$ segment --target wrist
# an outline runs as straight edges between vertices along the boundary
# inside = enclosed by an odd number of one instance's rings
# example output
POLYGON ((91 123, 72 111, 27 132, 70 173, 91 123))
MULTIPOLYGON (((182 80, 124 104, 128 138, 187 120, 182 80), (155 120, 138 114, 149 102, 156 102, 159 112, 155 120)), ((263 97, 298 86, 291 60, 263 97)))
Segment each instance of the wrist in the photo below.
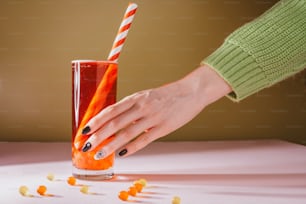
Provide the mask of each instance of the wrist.
POLYGON ((202 107, 203 108, 219 99, 228 94, 232 91, 232 89, 222 77, 210 67, 208 65, 204 64, 199 67, 182 79, 182 83, 186 85, 182 87, 186 87, 190 90, 187 91, 193 92, 192 93, 196 99, 197 103, 200 103, 202 107))

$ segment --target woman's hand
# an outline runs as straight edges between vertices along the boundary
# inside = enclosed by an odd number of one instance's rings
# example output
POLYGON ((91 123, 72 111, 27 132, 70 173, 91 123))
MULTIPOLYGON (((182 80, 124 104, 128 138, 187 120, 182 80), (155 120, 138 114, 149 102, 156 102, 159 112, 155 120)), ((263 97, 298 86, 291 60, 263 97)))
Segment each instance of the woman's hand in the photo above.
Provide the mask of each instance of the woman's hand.
POLYGON ((153 141, 170 133, 184 125, 195 117, 204 107, 220 98, 230 92, 231 90, 225 81, 214 71, 205 64, 195 70, 185 77, 177 81, 157 88, 141 91, 126 97, 120 101, 104 109, 87 123, 83 131, 84 134, 92 134, 85 144, 82 149, 84 152, 92 150, 104 140, 110 136, 116 134, 113 140, 98 151, 95 157, 97 159, 101 159, 106 157, 113 152, 121 148, 119 152, 120 156, 129 155, 141 149, 153 141))

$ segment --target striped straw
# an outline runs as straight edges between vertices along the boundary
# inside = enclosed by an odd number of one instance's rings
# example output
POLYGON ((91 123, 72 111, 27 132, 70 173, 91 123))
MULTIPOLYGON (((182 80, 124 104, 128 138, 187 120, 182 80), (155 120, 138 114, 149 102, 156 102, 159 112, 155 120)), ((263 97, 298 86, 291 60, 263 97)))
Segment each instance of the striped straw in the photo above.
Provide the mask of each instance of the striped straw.
POLYGON ((137 8, 137 4, 133 3, 129 3, 128 7, 126 11, 120 26, 116 37, 113 44, 112 48, 108 57, 108 60, 111 61, 117 62, 121 51, 127 36, 129 30, 136 12, 137 8))

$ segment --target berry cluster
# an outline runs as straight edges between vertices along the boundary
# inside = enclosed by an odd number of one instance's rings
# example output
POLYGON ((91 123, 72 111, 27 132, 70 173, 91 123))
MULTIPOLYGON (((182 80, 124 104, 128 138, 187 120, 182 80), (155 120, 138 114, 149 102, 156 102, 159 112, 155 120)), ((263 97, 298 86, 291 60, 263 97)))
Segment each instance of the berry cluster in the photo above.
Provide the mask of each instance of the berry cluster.
POLYGON ((134 196, 134 197, 138 194, 136 193, 141 193, 143 188, 147 185, 147 181, 144 179, 140 179, 136 181, 135 181, 132 186, 129 187, 128 191, 120 191, 118 195, 119 199, 124 200, 122 201, 127 201, 129 196, 134 196))

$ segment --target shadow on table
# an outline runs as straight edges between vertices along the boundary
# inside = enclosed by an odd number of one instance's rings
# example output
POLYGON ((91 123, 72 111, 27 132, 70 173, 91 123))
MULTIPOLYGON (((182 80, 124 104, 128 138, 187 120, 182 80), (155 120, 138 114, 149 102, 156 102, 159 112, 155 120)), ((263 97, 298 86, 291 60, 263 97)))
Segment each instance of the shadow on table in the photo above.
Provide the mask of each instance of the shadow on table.
POLYGON ((188 184, 193 185, 210 185, 219 186, 217 185, 226 186, 237 186, 270 187, 283 187, 302 188, 306 188, 306 173, 294 173, 266 174, 204 174, 160 174, 119 174, 114 177, 110 182, 118 182, 127 181, 132 182, 140 178, 144 178, 151 182, 157 182, 162 183, 162 182, 174 184, 178 184, 183 183, 184 185, 188 184))
POLYGON ((158 188, 179 188, 180 185, 190 185, 191 188, 203 188, 203 194, 207 194, 223 196, 234 196, 261 197, 265 197, 291 199, 306 199, 306 173, 290 173, 286 174, 196 174, 198 175, 192 174, 118 174, 110 182, 132 182, 140 178, 145 178, 150 182, 146 190, 153 194, 158 188), (150 185, 150 183, 159 183, 159 185, 150 185), (241 189, 245 189, 242 192, 241 189))

